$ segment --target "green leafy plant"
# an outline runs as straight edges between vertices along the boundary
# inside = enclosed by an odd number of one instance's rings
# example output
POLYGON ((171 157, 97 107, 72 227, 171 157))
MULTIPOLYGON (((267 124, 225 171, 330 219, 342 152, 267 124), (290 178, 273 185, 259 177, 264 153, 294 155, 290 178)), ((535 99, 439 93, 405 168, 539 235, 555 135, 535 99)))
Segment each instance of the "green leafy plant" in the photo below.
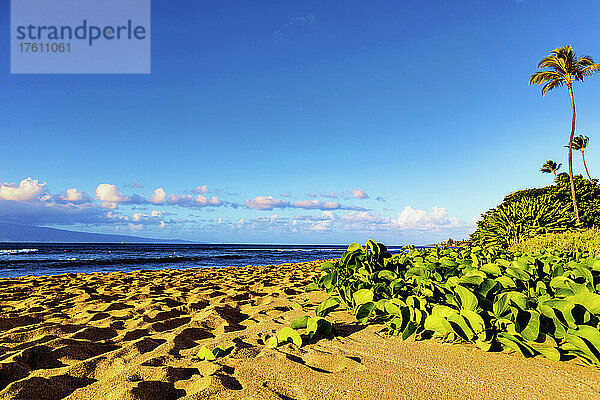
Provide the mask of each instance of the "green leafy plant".
POLYGON ((478 228, 471 236, 471 240, 474 244, 487 247, 492 246, 506 248, 527 238, 540 234, 563 231, 575 226, 575 222, 567 205, 547 194, 534 197, 524 196, 512 201, 506 201, 497 207, 486 212, 483 216, 482 220, 477 223, 478 228))
MULTIPOLYGON (((268 337, 265 342, 266 346, 273 348, 286 343, 292 343, 298 347, 300 347, 309 340, 319 334, 326 336, 331 335, 333 328, 332 324, 323 317, 312 317, 308 315, 304 315, 293 321, 289 327, 284 327, 275 334, 268 337)), ((334 303, 337 307, 338 302, 334 303)))
POLYGON ((216 346, 213 350, 209 350, 206 346, 202 346, 198 352, 197 357, 201 360, 212 361, 218 358, 223 357, 231 353, 233 346, 226 348, 220 346, 216 346))
MULTIPOLYGON (((513 350, 527 357, 542 356, 555 360, 575 356, 590 364, 600 366, 600 293, 600 260, 588 252, 562 252, 553 250, 525 253, 494 248, 468 247, 457 249, 439 248, 425 249, 405 248, 403 253, 392 256, 384 245, 370 240, 365 247, 355 244, 350 245, 339 261, 322 263, 321 274, 314 282, 331 295, 320 309, 329 309, 335 298, 363 324, 381 323, 386 331, 403 339, 412 338, 416 340, 435 338, 446 341, 460 341, 473 342, 484 351, 513 350)), ((297 326, 308 325, 308 319, 303 317, 293 322, 297 326)))

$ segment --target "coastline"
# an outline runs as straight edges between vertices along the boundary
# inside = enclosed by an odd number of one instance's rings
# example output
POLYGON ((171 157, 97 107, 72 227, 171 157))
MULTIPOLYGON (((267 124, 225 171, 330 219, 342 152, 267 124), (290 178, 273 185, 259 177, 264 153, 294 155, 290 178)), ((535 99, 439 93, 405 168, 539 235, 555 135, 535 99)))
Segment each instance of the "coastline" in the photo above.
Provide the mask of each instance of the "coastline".
POLYGON ((343 399, 347 398, 542 399, 600 398, 600 370, 575 361, 557 362, 542 358, 526 359, 516 354, 483 352, 471 345, 442 343, 434 340, 410 342, 378 333, 380 326, 360 326, 347 311, 339 310, 329 314, 337 333, 334 337, 315 340, 299 349, 290 344, 273 349, 264 346, 262 338, 305 314, 314 315, 314 307, 328 296, 321 292, 304 293, 304 288, 318 272, 319 261, 279 265, 99 273, 0 278, 0 398, 139 399, 213 398, 226 399, 343 399), (214 361, 201 361, 196 356, 202 346, 216 346, 233 347, 230 354, 214 361))

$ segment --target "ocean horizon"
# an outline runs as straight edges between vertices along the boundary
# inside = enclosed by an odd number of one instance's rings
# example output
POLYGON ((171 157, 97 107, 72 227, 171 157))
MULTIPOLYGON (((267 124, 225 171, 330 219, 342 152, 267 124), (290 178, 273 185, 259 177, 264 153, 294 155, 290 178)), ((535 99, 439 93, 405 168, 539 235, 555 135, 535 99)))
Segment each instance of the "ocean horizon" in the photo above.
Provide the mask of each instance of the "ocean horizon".
MULTIPOLYGON (((179 269, 213 267, 240 267, 250 265, 266 265, 301 262, 336 258, 340 257, 346 249, 348 245, 262 244, 188 244, 76 243, 27 243, 0 243, 0 278, 10 278, 31 275, 38 276, 74 273, 109 272, 119 271, 128 272, 140 270, 179 269)), ((388 246, 391 251, 399 250, 404 246, 388 246)))

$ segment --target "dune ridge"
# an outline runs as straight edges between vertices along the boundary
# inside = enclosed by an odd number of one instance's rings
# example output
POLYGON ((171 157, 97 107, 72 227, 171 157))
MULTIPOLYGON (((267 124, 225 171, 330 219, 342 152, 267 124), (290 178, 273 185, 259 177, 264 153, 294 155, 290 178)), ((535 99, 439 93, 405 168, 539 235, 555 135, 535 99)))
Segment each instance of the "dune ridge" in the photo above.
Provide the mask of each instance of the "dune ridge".
POLYGON ((318 272, 319 261, 258 267, 217 268, 78 274, 0 279, 0 399, 207 399, 345 399, 349 398, 536 399, 600 398, 600 372, 595 368, 572 362, 555 362, 545 359, 527 359, 515 354, 482 352, 474 346, 439 343, 435 341, 407 342, 380 334, 380 326, 359 326, 345 310, 338 310, 329 315, 337 332, 334 338, 318 338, 299 349, 290 344, 275 349, 265 348, 263 340, 266 334, 287 325, 298 316, 314 313, 314 307, 328 295, 318 292, 305 293, 304 288, 318 272), (201 361, 195 356, 202 345, 212 348, 217 345, 233 346, 231 354, 213 361, 201 361))

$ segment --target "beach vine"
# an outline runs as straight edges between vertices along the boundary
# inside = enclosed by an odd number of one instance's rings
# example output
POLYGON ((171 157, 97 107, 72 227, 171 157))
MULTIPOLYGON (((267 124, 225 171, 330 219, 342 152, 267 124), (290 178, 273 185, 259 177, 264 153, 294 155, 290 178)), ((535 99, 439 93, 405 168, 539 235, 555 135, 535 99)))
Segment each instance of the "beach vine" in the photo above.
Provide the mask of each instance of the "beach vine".
MULTIPOLYGON (((364 247, 356 243, 351 244, 338 261, 322 263, 321 274, 308 286, 307 290, 324 290, 331 296, 317 307, 317 315, 325 316, 339 305, 350 311, 361 324, 383 324, 385 331, 406 340, 419 340, 435 338, 443 341, 475 343, 483 351, 513 350, 526 357, 543 356, 553 360, 564 360, 576 357, 588 364, 600 366, 600 260, 587 251, 562 251, 547 249, 530 253, 489 248, 467 247, 458 249, 405 247, 401 254, 392 255, 383 244, 369 240, 364 247)), ((281 330, 281 339, 295 341, 292 337, 293 326, 305 326, 297 319, 292 326, 281 330)))

